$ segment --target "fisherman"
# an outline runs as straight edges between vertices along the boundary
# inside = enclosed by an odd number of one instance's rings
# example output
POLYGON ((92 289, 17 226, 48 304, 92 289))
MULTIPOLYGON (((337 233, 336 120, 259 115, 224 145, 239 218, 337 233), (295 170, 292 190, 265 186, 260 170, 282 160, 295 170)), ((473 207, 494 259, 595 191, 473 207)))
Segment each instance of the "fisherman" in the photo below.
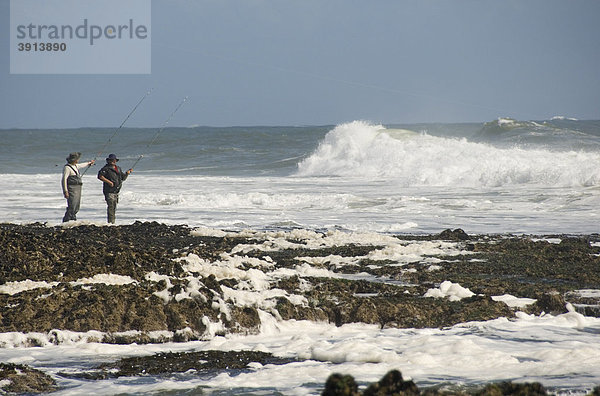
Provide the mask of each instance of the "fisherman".
POLYGON ((110 154, 106 159, 106 164, 98 173, 98 177, 103 183, 103 191, 107 205, 107 222, 115 224, 116 208, 118 201, 118 195, 122 185, 122 182, 127 179, 128 175, 132 172, 132 168, 124 172, 116 164, 119 160, 115 154, 110 154))
POLYGON ((80 209, 80 205, 82 186, 82 177, 79 169, 93 165, 96 161, 94 160, 80 164, 78 162, 81 156, 81 152, 73 152, 66 158, 67 164, 64 165, 63 170, 63 174, 61 183, 64 197, 67 199, 67 208, 62 221, 65 222, 73 220, 76 220, 76 215, 80 209))

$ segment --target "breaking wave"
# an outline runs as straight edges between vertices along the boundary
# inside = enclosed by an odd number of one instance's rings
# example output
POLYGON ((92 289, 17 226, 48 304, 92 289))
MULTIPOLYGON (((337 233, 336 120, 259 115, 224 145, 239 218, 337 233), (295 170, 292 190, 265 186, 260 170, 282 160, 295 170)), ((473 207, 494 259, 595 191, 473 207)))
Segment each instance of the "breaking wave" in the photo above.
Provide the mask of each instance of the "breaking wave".
MULTIPOLYGON (((542 146, 535 147, 525 146, 498 147, 486 142, 476 142, 461 138, 431 136, 424 132, 391 129, 361 121, 355 121, 337 126, 327 134, 313 153, 298 164, 297 176, 327 176, 381 178, 388 178, 407 186, 419 185, 440 186, 495 186, 527 184, 536 184, 548 186, 592 186, 600 184, 600 156, 599 152, 569 151, 558 151, 542 146)), ((511 121, 497 123, 495 128, 511 129, 516 125, 511 121)))

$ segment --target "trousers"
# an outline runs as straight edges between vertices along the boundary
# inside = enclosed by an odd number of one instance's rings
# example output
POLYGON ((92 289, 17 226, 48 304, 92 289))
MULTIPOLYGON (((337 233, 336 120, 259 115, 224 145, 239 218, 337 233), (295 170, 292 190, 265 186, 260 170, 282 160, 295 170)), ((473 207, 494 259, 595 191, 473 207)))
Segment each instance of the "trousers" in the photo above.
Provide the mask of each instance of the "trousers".
POLYGON ((80 205, 82 186, 81 184, 77 185, 67 184, 67 189, 69 196, 67 199, 67 208, 64 216, 62 221, 65 222, 73 220, 76 220, 76 215, 80 209, 80 205))
POLYGON ((115 223, 116 215, 116 209, 118 201, 118 193, 106 193, 105 196, 105 200, 107 204, 107 219, 108 223, 112 223, 113 224, 115 223))

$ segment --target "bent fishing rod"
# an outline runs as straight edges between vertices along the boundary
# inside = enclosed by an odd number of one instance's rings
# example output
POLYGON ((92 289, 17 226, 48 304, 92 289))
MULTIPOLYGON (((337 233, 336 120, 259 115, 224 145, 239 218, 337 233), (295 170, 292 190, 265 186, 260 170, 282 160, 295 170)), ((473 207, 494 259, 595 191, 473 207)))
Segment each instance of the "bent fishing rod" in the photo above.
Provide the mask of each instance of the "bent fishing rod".
MULTIPOLYGON (((161 127, 156 133, 153 138, 150 142, 146 147, 146 149, 150 148, 154 143, 158 137, 159 135, 166 127, 175 114, 183 104, 187 101, 188 97, 189 96, 187 96, 183 98, 183 99, 171 114, 161 127)), ((143 157, 143 154, 138 157, 138 158, 134 163, 130 169, 133 170, 138 163, 143 157)))
MULTIPOLYGON (((113 133, 104 145, 96 155, 93 160, 94 161, 103 153, 106 148, 111 142, 112 140, 127 121, 130 117, 149 94, 152 92, 153 88, 149 89, 130 112, 119 126, 113 133)), ((91 167, 87 166, 82 174, 83 177, 87 171, 91 167)))

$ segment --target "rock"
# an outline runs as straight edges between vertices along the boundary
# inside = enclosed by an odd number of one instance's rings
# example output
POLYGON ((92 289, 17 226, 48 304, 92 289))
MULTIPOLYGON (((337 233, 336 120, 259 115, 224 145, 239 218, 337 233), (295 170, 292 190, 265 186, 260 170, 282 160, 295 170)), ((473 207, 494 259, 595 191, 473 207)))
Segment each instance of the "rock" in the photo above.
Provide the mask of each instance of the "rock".
MULTIPOLYGON (((219 334, 257 332, 259 328, 258 304, 241 305, 224 296, 228 289, 245 290, 247 281, 205 273, 184 271, 185 259, 190 252, 211 263, 221 260, 238 244, 259 245, 264 242, 253 238, 193 236, 189 227, 137 222, 130 225, 107 227, 87 226, 65 227, 48 227, 41 225, 0 224, 0 278, 5 283, 27 280, 52 283, 53 287, 33 289, 11 294, 0 292, 0 332, 49 332, 54 329, 82 332, 96 330, 104 333, 104 342, 155 342, 148 332, 169 331, 172 339, 191 340, 213 335, 207 323, 219 323, 219 334), (114 285, 97 284, 77 285, 74 281, 102 274, 112 274, 131 278, 133 283, 114 285), (137 336, 119 335, 132 330, 144 333, 137 336), (193 294, 188 293, 190 281, 194 282, 193 294)), ((357 322, 404 328, 443 327, 463 322, 514 316, 514 311, 504 303, 491 301, 490 296, 506 294, 538 299, 537 304, 527 307, 528 312, 565 313, 564 294, 572 304, 586 307, 596 304, 568 292, 592 287, 600 283, 600 260, 597 235, 580 238, 561 237, 561 245, 528 237, 485 236, 469 237, 461 228, 427 236, 396 236, 400 241, 469 240, 472 253, 449 257, 442 254, 404 265, 388 259, 363 258, 382 246, 353 244, 302 248, 303 241, 290 239, 295 244, 292 248, 270 251, 244 250, 243 256, 269 261, 274 269, 296 269, 299 257, 348 257, 348 264, 339 265, 326 260, 317 260, 311 266, 342 274, 368 273, 384 282, 344 277, 314 277, 292 272, 294 276, 268 280, 267 288, 280 289, 304 302, 275 296, 270 312, 278 319, 326 321, 340 325, 357 322), (470 289, 478 295, 458 301, 422 297, 429 287, 449 279, 470 289), (434 271, 423 260, 439 259, 434 271)), ((599 315, 600 311, 585 307, 587 315, 599 315)), ((254 269, 252 264, 245 263, 240 270, 254 269)))
POLYGON ((29 394, 33 394, 50 392, 57 389, 55 381, 48 375, 38 370, 25 365, 0 363, 0 393, 29 394))
POLYGON ((419 395, 420 391, 413 381, 404 381, 399 370, 392 370, 385 375, 379 382, 370 385, 363 393, 364 396, 408 396, 419 395))
POLYGON ((566 237, 561 239, 559 246, 561 248, 568 249, 587 250, 591 250, 591 246, 589 238, 585 237, 566 237))
POLYGON ((468 234, 463 230, 459 228, 460 229, 450 230, 452 229, 447 229, 443 231, 439 234, 437 236, 438 238, 443 240, 458 241, 462 241, 469 240, 470 238, 468 234))
POLYGON ((330 375, 326 382, 324 390, 321 395, 324 396, 361 396, 358 390, 358 386, 354 379, 351 375, 343 375, 335 373, 335 374, 330 375))
POLYGON ((539 396, 548 395, 542 384, 538 383, 529 383, 517 384, 510 382, 502 382, 500 383, 489 384, 482 390, 474 394, 477 396, 539 396))
POLYGON ((553 315, 560 314, 567 312, 566 303, 563 297, 559 292, 555 291, 550 292, 541 294, 537 299, 536 303, 534 305, 534 310, 551 314, 553 315))
POLYGON ((293 359, 281 358, 276 357, 269 353, 254 351, 224 351, 209 350, 200 352, 160 353, 151 356, 131 357, 121 359, 113 363, 105 363, 98 366, 92 371, 77 373, 59 373, 62 377, 75 378, 81 378, 97 380, 109 378, 116 378, 126 376, 155 375, 178 373, 194 370, 200 373, 218 370, 231 370, 246 369, 251 362, 257 362, 263 364, 286 364, 294 361, 293 359))
MULTIPOLYGON (((483 389, 462 391, 458 390, 452 391, 442 391, 437 388, 429 388, 421 391, 413 381, 405 381, 399 370, 390 370, 382 379, 376 383, 371 384, 362 392, 360 392, 355 380, 351 375, 333 374, 328 377, 322 396, 413 396, 423 395, 425 396, 454 395, 495 396, 544 396, 548 394, 542 384, 538 383, 520 383, 504 382, 487 384, 483 389)), ((596 387, 590 396, 596 396, 600 395, 600 387, 596 387)))

